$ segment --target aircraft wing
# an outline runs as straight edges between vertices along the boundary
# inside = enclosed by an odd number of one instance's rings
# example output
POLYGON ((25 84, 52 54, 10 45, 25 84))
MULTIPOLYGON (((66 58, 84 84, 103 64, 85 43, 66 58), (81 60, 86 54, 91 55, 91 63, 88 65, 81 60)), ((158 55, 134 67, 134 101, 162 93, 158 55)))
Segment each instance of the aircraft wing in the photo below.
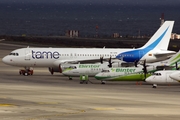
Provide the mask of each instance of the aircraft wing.
MULTIPOLYGON (((79 61, 71 60, 58 60, 53 63, 53 67, 54 66, 58 67, 65 64, 79 64, 77 63, 84 64, 88 64, 86 63, 90 64, 94 64, 101 63, 101 60, 99 59, 93 59, 89 60, 77 60, 79 61)), ((111 64, 113 66, 117 66, 121 67, 119 66, 124 67, 134 67, 135 65, 136 64, 131 62, 129 63, 130 62, 125 62, 115 58, 113 60, 113 57, 110 61, 110 58, 106 58, 108 59, 103 59, 103 64, 106 63, 108 63, 110 65, 111 64)))
POLYGON ((59 64, 66 64, 70 63, 71 64, 75 64, 79 63, 79 62, 83 64, 84 63, 95 63, 100 62, 100 59, 93 59, 89 60, 77 60, 79 61, 75 60, 58 60, 53 63, 55 66, 59 66, 59 64))
POLYGON ((165 57, 166 56, 168 58, 172 57, 172 55, 173 55, 177 52, 171 51, 165 51, 163 52, 158 52, 154 54, 154 56, 159 57, 165 57))

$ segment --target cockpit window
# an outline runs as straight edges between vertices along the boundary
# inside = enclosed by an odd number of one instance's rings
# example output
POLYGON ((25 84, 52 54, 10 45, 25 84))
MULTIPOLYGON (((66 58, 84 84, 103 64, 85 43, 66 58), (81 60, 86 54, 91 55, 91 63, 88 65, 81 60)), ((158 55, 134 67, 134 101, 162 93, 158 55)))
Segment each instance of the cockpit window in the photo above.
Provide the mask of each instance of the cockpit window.
POLYGON ((8 55, 19 56, 19 54, 17 53, 11 53, 8 55))
POLYGON ((161 73, 154 73, 153 75, 157 76, 161 76, 161 73))
POLYGON ((108 70, 102 70, 102 72, 111 72, 108 70))
POLYGON ((77 69, 76 66, 69 66, 69 68, 76 69, 77 69))

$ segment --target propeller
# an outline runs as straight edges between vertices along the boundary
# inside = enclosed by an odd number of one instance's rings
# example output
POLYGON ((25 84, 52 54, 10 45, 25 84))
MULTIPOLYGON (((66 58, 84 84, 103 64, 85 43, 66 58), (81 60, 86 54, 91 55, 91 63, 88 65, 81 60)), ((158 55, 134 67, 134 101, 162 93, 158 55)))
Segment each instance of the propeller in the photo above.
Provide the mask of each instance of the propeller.
POLYGON ((176 65, 176 70, 179 70, 177 62, 175 63, 176 65))
POLYGON ((103 64, 103 57, 101 55, 100 60, 101 64, 103 64))
POLYGON ((138 61, 139 60, 135 60, 134 64, 135 66, 136 67, 137 67, 138 61))
POLYGON ((146 64, 146 60, 144 60, 143 67, 143 69, 142 69, 144 73, 144 77, 146 78, 147 70, 146 64))
POLYGON ((109 65, 107 65, 111 68, 112 67, 111 56, 109 60, 109 65))

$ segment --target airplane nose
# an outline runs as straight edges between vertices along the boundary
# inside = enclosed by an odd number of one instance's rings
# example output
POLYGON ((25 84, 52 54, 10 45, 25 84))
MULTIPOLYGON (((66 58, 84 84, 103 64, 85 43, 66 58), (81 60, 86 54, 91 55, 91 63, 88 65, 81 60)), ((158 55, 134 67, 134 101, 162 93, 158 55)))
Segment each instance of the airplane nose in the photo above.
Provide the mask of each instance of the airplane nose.
POLYGON ((94 76, 97 80, 101 80, 102 78, 101 74, 97 74, 94 76))
POLYGON ((63 71, 62 73, 63 75, 67 75, 67 71, 63 71))
POLYGON ((7 57, 3 57, 2 62, 6 64, 7 64, 7 57))
POLYGON ((72 68, 71 70, 71 68, 67 68, 63 70, 62 73, 63 75, 67 76, 71 75, 72 68))
POLYGON ((8 58, 10 57, 6 56, 2 59, 2 62, 9 65, 12 61, 13 60, 8 58))
POLYGON ((149 77, 145 79, 145 82, 151 82, 151 77, 149 77))
POLYGON ((153 83, 154 84, 158 82, 156 78, 153 76, 149 76, 149 77, 145 79, 145 82, 149 83, 153 83))

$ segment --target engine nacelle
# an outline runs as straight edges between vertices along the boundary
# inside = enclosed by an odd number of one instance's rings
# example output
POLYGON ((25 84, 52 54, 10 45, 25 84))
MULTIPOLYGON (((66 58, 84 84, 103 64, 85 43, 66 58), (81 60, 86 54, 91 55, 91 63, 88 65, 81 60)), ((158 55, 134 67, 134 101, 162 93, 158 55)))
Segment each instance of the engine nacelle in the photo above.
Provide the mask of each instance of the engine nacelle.
POLYGON ((49 72, 53 75, 55 71, 56 72, 62 73, 62 71, 70 66, 70 64, 63 64, 62 66, 60 63, 58 67, 50 67, 48 68, 49 72))
POLYGON ((59 67, 49 67, 48 69, 51 74, 53 75, 55 71, 56 72, 60 72, 59 67))

